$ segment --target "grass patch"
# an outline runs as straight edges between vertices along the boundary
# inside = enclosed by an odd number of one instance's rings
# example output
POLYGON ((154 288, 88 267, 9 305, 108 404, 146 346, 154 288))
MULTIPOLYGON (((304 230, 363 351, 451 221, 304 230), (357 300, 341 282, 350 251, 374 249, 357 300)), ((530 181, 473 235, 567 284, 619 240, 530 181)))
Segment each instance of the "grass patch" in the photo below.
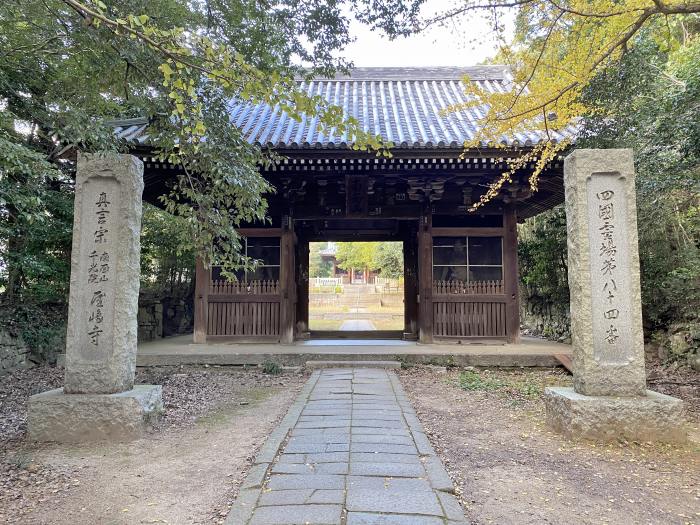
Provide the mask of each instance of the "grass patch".
POLYGON ((283 370, 281 365, 279 363, 272 361, 265 361, 262 365, 262 369, 263 373, 270 375, 277 375, 281 374, 283 370))
POLYGON ((487 377, 476 371, 467 370, 460 373, 458 379, 458 384, 461 389, 469 391, 496 391, 504 387, 505 383, 495 378, 487 377))
POLYGON ((542 397, 545 387, 559 383, 554 376, 533 372, 518 371, 464 370, 458 376, 456 382, 457 386, 466 391, 492 392, 507 399, 514 404, 537 400, 542 397))

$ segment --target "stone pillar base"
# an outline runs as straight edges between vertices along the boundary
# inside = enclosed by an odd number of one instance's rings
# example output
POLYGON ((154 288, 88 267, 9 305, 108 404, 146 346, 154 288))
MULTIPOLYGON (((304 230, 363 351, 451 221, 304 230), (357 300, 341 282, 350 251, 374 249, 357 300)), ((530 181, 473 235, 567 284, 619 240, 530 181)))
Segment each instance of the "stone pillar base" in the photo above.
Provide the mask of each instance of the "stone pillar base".
POLYGON ((163 410, 162 399, 162 387, 158 385, 136 385, 132 390, 114 394, 65 394, 61 388, 30 396, 28 414, 29 439, 40 441, 65 442, 110 441, 128 441, 140 437, 150 422, 159 417, 163 410))
POLYGON ((550 428, 570 438, 601 441, 611 441, 622 439, 633 441, 645 441, 683 443, 687 441, 687 429, 683 403, 680 399, 648 390, 645 396, 635 397, 607 397, 587 396, 577 393, 573 388, 561 387, 551 387, 545 389, 544 397, 547 423, 550 428))

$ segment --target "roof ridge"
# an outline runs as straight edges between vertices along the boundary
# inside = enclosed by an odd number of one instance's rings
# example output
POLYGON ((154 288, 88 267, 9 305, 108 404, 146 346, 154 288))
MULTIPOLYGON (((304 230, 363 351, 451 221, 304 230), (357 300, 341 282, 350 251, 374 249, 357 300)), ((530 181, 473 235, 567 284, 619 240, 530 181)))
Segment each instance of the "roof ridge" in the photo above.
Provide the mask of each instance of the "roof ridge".
POLYGON ((146 117, 134 117, 130 118, 117 119, 109 120, 105 120, 104 124, 109 126, 118 127, 138 126, 140 125, 149 124, 149 119, 146 117))
MULTIPOLYGON (((487 64, 489 65, 465 66, 417 66, 357 67, 352 69, 349 74, 337 73, 333 77, 325 76, 313 77, 312 81, 332 81, 336 82, 347 81, 351 82, 364 80, 377 81, 401 80, 406 81, 437 80, 459 80, 468 75, 471 80, 507 80, 509 72, 509 66, 500 64, 487 64)), ((306 79, 299 75, 296 80, 301 81, 306 79)))

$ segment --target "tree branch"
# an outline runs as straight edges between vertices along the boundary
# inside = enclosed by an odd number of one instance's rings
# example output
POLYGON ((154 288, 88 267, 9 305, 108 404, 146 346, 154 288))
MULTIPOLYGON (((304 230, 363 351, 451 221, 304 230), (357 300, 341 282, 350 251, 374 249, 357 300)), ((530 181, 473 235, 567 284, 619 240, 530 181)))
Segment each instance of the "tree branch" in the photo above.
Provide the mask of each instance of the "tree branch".
MULTIPOLYGON (((654 10, 650 9, 646 9, 640 17, 630 27, 628 31, 610 45, 606 51, 597 59, 593 63, 587 70, 594 71, 620 47, 627 43, 639 30, 650 17, 658 13, 654 10)), ((525 117, 534 113, 539 113, 539 111, 560 99, 564 95, 579 85, 581 81, 573 81, 553 96, 548 99, 544 102, 533 107, 522 111, 514 115, 510 115, 506 117, 497 117, 493 120, 501 121, 525 117)))
POLYGON ((514 0, 510 2, 506 1, 473 5, 468 5, 453 10, 425 21, 423 25, 419 27, 419 32, 434 24, 439 23, 471 11, 519 7, 531 3, 536 0, 514 0))
POLYGON ((561 11, 552 23, 543 42, 542 47, 528 78, 523 84, 514 98, 510 106, 506 112, 511 111, 524 91, 532 80, 544 54, 546 48, 552 33, 556 25, 563 15, 561 11))

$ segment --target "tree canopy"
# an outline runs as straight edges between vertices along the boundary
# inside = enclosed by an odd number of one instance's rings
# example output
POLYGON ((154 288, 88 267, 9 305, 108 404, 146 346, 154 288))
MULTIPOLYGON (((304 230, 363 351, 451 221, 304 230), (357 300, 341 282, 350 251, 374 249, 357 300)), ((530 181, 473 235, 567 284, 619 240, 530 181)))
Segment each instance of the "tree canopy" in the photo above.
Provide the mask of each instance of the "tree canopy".
POLYGON ((391 278, 397 278, 403 275, 404 271, 403 262, 403 244, 400 242, 381 242, 375 252, 373 266, 380 271, 381 276, 391 278))
POLYGON ((313 242, 309 244, 309 277, 331 277, 332 269, 332 262, 329 260, 323 260, 321 256, 321 251, 325 250, 328 246, 328 242, 313 242))
MULTIPOLYGON (((647 333, 670 331, 669 339, 687 340, 688 346, 700 347, 698 327, 700 307, 700 122, 697 117, 700 106, 700 41, 696 37, 685 39, 670 47, 661 44, 652 32, 642 31, 631 49, 613 66, 598 74, 582 93, 582 103, 585 108, 580 125, 581 132, 578 144, 583 147, 606 148, 630 147, 634 149, 637 174, 637 208, 644 324, 647 333)), ((520 231, 519 256, 522 283, 529 299, 556 306, 557 311, 568 311, 568 299, 566 248, 566 222, 563 209, 561 207, 527 221, 520 231)))
MULTIPOLYGON (((551 131, 576 123, 593 108, 583 94, 601 74, 617 67, 619 61, 642 41, 651 39, 664 52, 674 52, 696 38, 700 3, 690 0, 516 0, 460 0, 452 8, 429 18, 418 18, 409 25, 398 27, 398 33, 407 33, 419 27, 450 23, 468 28, 467 21, 480 14, 488 18, 500 43, 500 49, 493 62, 508 65, 512 79, 511 89, 507 91, 490 91, 472 83, 466 82, 471 101, 448 109, 455 112, 477 107, 486 108, 475 137, 466 143, 465 147, 500 146, 504 136, 513 136, 516 132, 539 131, 545 134, 546 140, 508 160, 509 169, 493 182, 476 207, 492 199, 505 184, 511 183, 514 172, 534 160, 535 168, 530 174, 530 185, 536 190, 539 175, 543 168, 571 144, 570 140, 555 142, 551 137, 551 131), (506 33, 503 21, 506 16, 515 16, 515 31, 512 37, 506 33)), ((616 108, 608 106, 596 106, 596 111, 604 114, 616 108)))
POLYGON ((336 256, 338 267, 347 270, 378 270, 382 276, 396 278, 403 275, 403 247, 401 242, 342 242, 337 244, 338 248, 336 256))
POLYGON ((379 242, 341 242, 337 244, 337 254, 336 252, 337 266, 345 270, 370 270, 375 269, 374 264, 379 242))
POLYGON ((275 155, 247 143, 229 119, 227 107, 232 97, 279 106, 297 120, 303 114, 316 116, 323 125, 346 131, 355 141, 355 147, 385 151, 380 139, 370 136, 321 97, 310 97, 295 88, 294 75, 328 74, 349 65, 340 52, 349 41, 347 12, 376 24, 391 24, 411 16, 416 2, 335 2, 284 0, 273 5, 239 0, 168 0, 105 2, 98 0, 10 0, 0 3, 0 160, 0 228, 3 238, 3 279, 8 297, 31 284, 33 267, 48 276, 47 268, 57 268, 56 259, 67 262, 73 163, 72 151, 125 150, 127 145, 117 141, 106 119, 146 117, 150 120, 149 141, 161 157, 184 168, 161 205, 180 218, 187 235, 180 236, 180 252, 194 251, 203 255, 206 262, 219 264, 230 270, 251 264, 241 253, 237 226, 244 222, 265 221, 266 202, 262 194, 273 190, 257 171, 275 160, 275 155), (28 254, 28 241, 34 228, 65 233, 60 248, 28 254))

